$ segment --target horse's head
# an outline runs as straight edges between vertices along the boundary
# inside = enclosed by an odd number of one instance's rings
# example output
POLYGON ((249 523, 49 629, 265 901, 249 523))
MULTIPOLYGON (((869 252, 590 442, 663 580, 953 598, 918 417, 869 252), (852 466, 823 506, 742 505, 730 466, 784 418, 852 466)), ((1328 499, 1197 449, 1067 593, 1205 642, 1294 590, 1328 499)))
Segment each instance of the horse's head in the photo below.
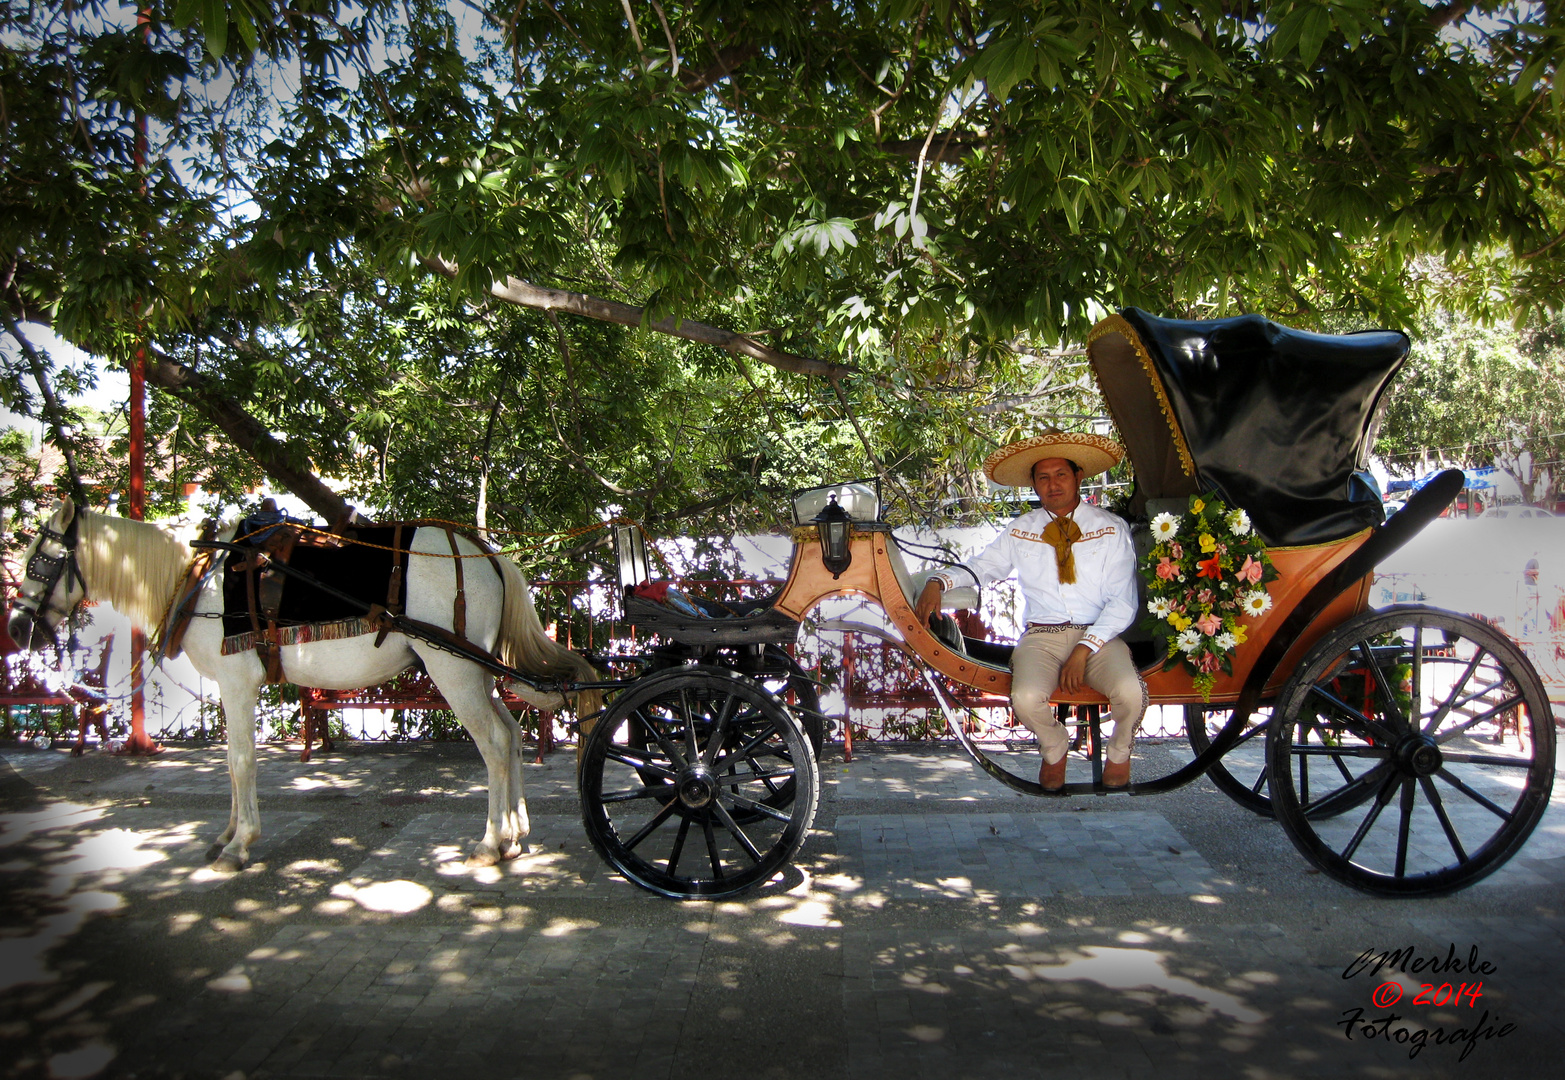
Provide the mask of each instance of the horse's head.
POLYGON ((23 648, 36 649, 59 643, 55 632, 66 617, 86 595, 86 585, 78 565, 76 553, 79 521, 72 499, 65 497, 26 550, 23 577, 8 625, 11 638, 23 648))

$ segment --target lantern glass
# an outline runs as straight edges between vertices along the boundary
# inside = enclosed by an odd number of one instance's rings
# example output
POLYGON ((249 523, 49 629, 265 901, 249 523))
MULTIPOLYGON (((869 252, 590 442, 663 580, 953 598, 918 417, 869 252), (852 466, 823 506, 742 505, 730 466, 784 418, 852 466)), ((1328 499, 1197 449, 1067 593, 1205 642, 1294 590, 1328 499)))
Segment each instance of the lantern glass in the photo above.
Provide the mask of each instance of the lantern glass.
POLYGON ((834 579, 839 578, 851 563, 850 539, 851 535, 851 517, 837 502, 836 497, 832 496, 830 502, 813 521, 817 526, 822 553, 822 562, 833 575, 834 579))

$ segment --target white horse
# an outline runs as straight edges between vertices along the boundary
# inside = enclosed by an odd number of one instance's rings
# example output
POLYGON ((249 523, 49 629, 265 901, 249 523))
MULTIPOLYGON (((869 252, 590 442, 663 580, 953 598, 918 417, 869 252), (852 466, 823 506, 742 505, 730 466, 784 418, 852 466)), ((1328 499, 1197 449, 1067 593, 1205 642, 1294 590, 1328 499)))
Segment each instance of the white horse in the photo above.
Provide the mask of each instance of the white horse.
MULTIPOLYGON (((37 649, 55 640, 55 631, 71 610, 88 595, 111 606, 149 634, 157 632, 196 554, 186 542, 158 526, 77 509, 67 497, 27 550, 26 572, 8 629, 19 645, 37 649)), ((374 634, 281 646, 282 679, 304 687, 348 689, 379 685, 419 661, 477 745, 486 765, 489 798, 486 829, 468 857, 469 865, 486 865, 517 856, 530 829, 523 791, 521 730, 499 699, 493 676, 474 662, 393 631, 376 647, 374 634)), ((210 574, 198 598, 182 647, 198 671, 218 684, 227 730, 232 803, 228 826, 209 853, 215 868, 231 872, 244 868, 260 832, 256 780, 255 727, 259 691, 265 680, 264 665, 254 650, 223 655, 221 574, 210 574)), ((557 644, 543 631, 521 572, 509 559, 464 559, 466 638, 513 668, 547 678, 589 682, 599 678, 587 660, 557 644)), ((405 543, 411 552, 405 580, 405 615, 452 631, 457 583, 449 536, 443 528, 418 528, 405 543)), ((560 708, 562 696, 537 692, 513 681, 511 688, 535 706, 560 708)), ((596 708, 602 696, 593 690, 577 694, 582 712, 596 708)), ((462 554, 477 555, 481 550, 470 538, 456 534, 462 554)))

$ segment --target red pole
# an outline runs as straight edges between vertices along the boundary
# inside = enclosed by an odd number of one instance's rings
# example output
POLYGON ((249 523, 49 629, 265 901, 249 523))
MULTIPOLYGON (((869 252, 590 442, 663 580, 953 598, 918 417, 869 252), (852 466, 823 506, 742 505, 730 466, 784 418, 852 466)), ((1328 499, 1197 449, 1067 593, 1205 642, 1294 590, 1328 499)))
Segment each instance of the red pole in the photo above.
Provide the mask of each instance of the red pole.
MULTIPOLYGON (((129 518, 138 521, 145 520, 146 498, 145 469, 145 372, 147 341, 143 333, 129 365, 130 387, 129 414, 129 518)), ((131 666, 132 691, 131 706, 131 733, 125 745, 126 753, 146 754, 158 752, 162 748, 149 738, 145 729, 145 702, 141 686, 147 642, 144 632, 133 628, 131 666)), ((138 112, 136 119, 135 168, 142 173, 144 191, 147 148, 147 127, 145 114, 138 112)), ((151 18, 149 9, 143 8, 138 12, 138 25, 145 41, 150 40, 151 18)))

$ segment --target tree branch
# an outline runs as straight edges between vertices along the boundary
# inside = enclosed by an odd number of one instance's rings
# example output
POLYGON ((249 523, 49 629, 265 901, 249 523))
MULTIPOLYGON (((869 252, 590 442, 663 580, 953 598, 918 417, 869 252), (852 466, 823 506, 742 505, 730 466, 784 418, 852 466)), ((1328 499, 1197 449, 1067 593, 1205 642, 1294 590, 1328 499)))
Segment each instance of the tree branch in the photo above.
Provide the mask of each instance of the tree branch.
POLYGON ((275 480, 301 499, 314 511, 332 523, 346 520, 353 512, 353 507, 306 468, 294 464, 289 447, 275 439, 266 427, 236 403, 220 393, 211 380, 161 353, 150 350, 146 370, 147 381, 194 408, 223 431, 237 447, 249 455, 275 480))
POLYGON ((760 53, 759 46, 752 42, 729 46, 717 51, 715 63, 701 71, 687 70, 681 80, 686 90, 695 92, 704 90, 727 78, 736 69, 760 53))
MULTIPOLYGON (((580 293, 541 287, 514 277, 507 277, 504 282, 496 281, 491 287, 491 294, 497 299, 519 306, 547 312, 560 311, 615 324, 648 329, 683 339, 716 346, 728 352, 745 356, 787 372, 805 375, 816 375, 831 380, 857 374, 854 368, 793 354, 769 347, 741 334, 685 319, 668 317, 653 323, 645 322, 645 309, 580 293)), ((429 256, 422 259, 427 268, 448 278, 455 278, 459 267, 439 256, 429 256)))

